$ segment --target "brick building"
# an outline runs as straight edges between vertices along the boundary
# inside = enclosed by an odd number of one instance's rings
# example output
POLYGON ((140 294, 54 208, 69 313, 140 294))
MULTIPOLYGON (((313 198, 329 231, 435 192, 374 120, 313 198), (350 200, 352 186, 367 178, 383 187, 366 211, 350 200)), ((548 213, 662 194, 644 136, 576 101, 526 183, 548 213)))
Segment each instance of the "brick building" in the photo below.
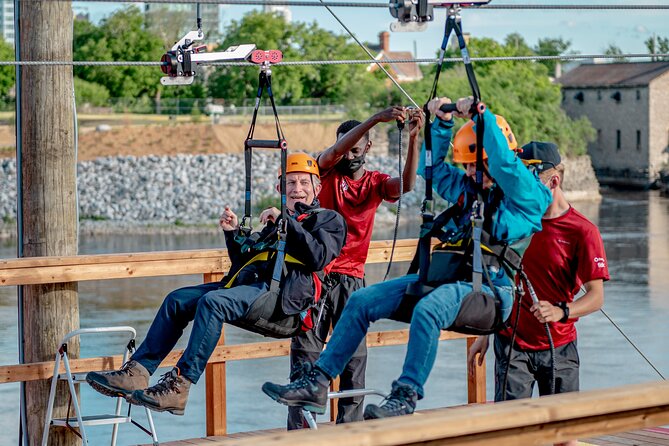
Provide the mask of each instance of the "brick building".
POLYGON ((669 62, 640 62, 635 63, 584 64, 570 71, 558 79, 562 87, 563 97, 562 106, 569 116, 575 118, 586 116, 597 131, 597 138, 587 148, 600 183, 645 187, 650 185, 658 179, 660 170, 669 162, 669 62))
MULTIPOLYGON (((408 51, 390 51, 390 32, 384 31, 379 34, 379 45, 367 45, 371 52, 377 51, 375 60, 379 61, 390 60, 404 60, 413 59, 414 55, 408 51)), ((387 70, 399 83, 415 81, 422 79, 424 77, 418 63, 412 62, 410 63, 391 63, 387 64, 387 70)), ((367 71, 373 72, 379 69, 377 63, 372 63, 367 67, 367 71)))

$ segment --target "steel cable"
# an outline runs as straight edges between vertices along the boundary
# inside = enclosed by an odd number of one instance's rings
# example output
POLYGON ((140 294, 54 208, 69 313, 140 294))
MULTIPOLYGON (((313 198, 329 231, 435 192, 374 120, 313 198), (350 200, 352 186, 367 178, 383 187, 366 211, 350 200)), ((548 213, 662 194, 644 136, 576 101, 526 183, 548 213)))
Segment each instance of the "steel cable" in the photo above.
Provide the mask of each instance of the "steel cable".
MULTIPOLYGON (((631 53, 616 55, 594 54, 581 54, 550 56, 509 56, 471 57, 472 61, 484 62, 505 61, 535 61, 558 60, 607 59, 647 58, 656 59, 669 59, 669 53, 656 53, 652 54, 642 53, 631 53)), ((1 60, 0 66, 58 66, 62 65, 77 66, 154 66, 158 67, 164 65, 161 61, 30 61, 1 60)), ((416 59, 392 59, 379 61, 367 59, 335 60, 319 60, 283 61, 272 65, 281 66, 330 65, 367 65, 376 63, 381 65, 390 64, 415 63, 436 63, 440 59, 434 58, 420 58, 416 59)), ((252 67, 257 68, 257 65, 247 62, 202 62, 197 65, 218 66, 229 66, 252 67)), ((444 62, 463 62, 462 57, 444 58, 444 62)))
MULTIPOLYGON (((280 0, 124 0, 123 3, 148 3, 171 4, 194 4, 198 3, 205 4, 234 5, 265 6, 290 6, 321 7, 325 5, 333 7, 387 8, 395 4, 380 2, 364 2, 330 1, 322 3, 318 1, 280 0)), ((669 10, 669 5, 643 4, 636 5, 632 4, 613 5, 595 4, 548 4, 544 5, 526 4, 488 4, 470 7, 474 9, 493 10, 669 10)), ((119 0, 86 0, 90 2, 103 3, 119 3, 119 0)), ((69 1, 73 0, 20 0, 24 2, 40 2, 69 1)), ((435 3, 433 7, 447 7, 435 3)), ((467 3, 463 0, 462 3, 467 3)))

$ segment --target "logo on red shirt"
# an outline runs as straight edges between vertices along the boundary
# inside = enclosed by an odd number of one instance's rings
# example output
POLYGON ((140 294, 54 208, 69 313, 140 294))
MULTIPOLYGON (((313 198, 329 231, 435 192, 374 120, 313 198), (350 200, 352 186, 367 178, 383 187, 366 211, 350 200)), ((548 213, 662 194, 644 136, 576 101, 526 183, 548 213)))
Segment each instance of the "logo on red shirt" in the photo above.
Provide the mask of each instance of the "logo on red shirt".
POLYGON ((605 259, 601 257, 594 257, 594 261, 597 265, 599 268, 603 268, 606 266, 605 263, 605 259))

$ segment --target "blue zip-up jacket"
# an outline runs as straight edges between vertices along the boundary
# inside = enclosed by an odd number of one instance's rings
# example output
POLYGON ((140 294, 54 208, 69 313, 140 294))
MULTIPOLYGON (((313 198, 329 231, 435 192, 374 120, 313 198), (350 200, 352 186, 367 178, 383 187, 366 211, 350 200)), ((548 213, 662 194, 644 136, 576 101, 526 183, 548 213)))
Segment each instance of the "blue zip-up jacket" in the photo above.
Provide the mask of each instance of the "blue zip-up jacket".
MULTIPOLYGON (((488 158, 488 169, 495 182, 495 187, 499 187, 503 192, 503 197, 490 223, 490 233, 499 242, 513 243, 541 230, 541 219, 552 199, 549 189, 542 184, 536 175, 530 172, 512 150, 508 146, 507 140, 497 125, 495 115, 487 109, 483 116, 485 127, 483 142, 488 158)), ((462 195, 474 190, 474 181, 466 176, 463 170, 446 162, 445 158, 448 153, 452 136, 453 121, 443 121, 436 118, 432 128, 433 190, 451 204, 456 203, 462 195)), ((423 144, 419 161, 418 174, 424 177, 425 155, 425 144, 423 144)), ((451 220, 450 228, 456 230, 456 226, 451 220)), ((465 203, 466 208, 471 203, 465 203)), ((496 282, 502 278, 498 276, 496 282)), ((477 121, 478 116, 473 119, 477 121)))

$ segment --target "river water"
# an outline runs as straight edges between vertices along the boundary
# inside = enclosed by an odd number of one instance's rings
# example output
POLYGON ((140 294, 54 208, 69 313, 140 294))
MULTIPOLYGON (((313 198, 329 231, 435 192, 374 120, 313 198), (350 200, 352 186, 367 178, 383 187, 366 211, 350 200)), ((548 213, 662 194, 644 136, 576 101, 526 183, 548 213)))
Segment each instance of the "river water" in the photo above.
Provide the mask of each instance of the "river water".
MULTIPOLYGON (((607 192, 600 203, 575 203, 575 207, 600 226, 608 256, 611 279, 605 286, 605 312, 665 376, 669 374, 669 357, 666 353, 669 314, 669 199, 660 197, 654 192, 607 192)), ((135 327, 141 340, 165 294, 175 288, 200 282, 200 275, 83 282, 79 283, 81 327, 128 325, 135 327)), ((601 311, 584 318, 578 323, 582 389, 596 389, 661 379, 601 311)), ((263 395, 259 387, 267 380, 282 381, 288 376, 288 361, 285 357, 228 363, 228 428, 230 432, 284 427, 286 410, 263 395)), ((419 409, 463 404, 467 401, 466 384, 465 341, 442 342, 435 367, 426 386, 426 398, 419 403, 419 409)), ((82 237, 80 254, 152 251, 222 247, 222 238, 210 235, 148 236, 107 236, 82 237)), ((162 441, 199 437, 205 434, 204 378, 192 389, 185 416, 180 417, 167 414, 154 414, 159 437, 162 441)), ((17 333, 16 288, 0 288, 0 364, 17 364, 17 333)), ((406 346, 371 348, 367 376, 368 387, 388 390, 391 380, 399 375, 406 346)), ((18 444, 18 384, 0 385, 0 446, 18 444)), ((112 336, 89 336, 82 341, 82 357, 121 353, 126 341, 112 336)), ((86 414, 112 413, 113 401, 84 387, 82 394, 82 404, 86 414)), ((149 442, 149 438, 133 426, 121 425, 118 445, 149 442)), ((418 218, 415 211, 405 211, 399 233, 400 238, 415 237, 418 218)), ((233 343, 261 341, 262 337, 231 327, 226 327, 226 342, 233 343)), ((91 444, 107 444, 111 430, 108 426, 88 429, 91 444)), ((387 265, 370 265, 367 270, 369 284, 381 280, 387 265)), ((0 258, 16 257, 15 241, 1 241, 0 258)), ((404 324, 383 321, 372 326, 373 330, 403 328, 404 324)), ((376 228, 374 239, 392 238, 392 228, 376 228)), ((492 356, 488 355, 488 398, 492 399, 492 356)), ((396 276, 406 270, 406 264, 395 264, 392 271, 396 276)), ((138 410, 137 417, 141 422, 145 417, 138 410)))

